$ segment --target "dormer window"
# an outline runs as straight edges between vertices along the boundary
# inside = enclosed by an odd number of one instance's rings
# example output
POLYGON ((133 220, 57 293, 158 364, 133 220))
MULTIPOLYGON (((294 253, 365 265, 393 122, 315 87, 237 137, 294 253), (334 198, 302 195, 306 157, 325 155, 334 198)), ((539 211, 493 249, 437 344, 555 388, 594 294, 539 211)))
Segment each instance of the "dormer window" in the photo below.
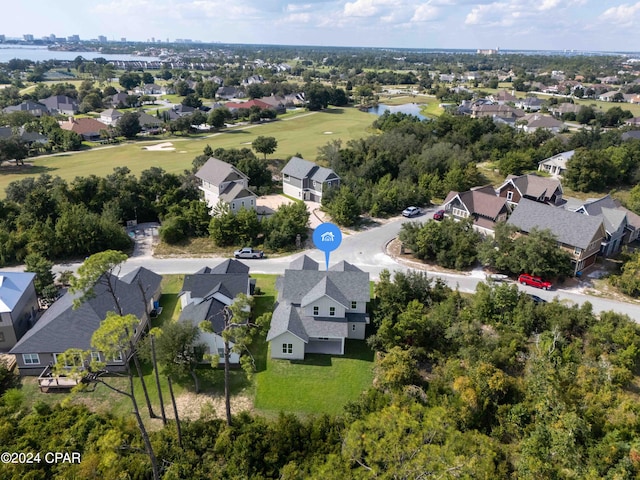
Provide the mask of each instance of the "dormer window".
POLYGON ((513 191, 508 191, 507 193, 507 197, 506 197, 508 201, 512 201, 513 199, 513 191))

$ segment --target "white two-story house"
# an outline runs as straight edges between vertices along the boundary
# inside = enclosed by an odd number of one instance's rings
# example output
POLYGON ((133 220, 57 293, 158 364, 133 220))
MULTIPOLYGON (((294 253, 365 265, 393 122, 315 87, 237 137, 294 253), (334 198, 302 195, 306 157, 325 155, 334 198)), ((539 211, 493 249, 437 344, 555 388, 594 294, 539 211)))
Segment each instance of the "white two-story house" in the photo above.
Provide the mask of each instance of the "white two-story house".
POLYGON ((366 309, 370 297, 369 288, 369 274, 344 261, 333 266, 327 271, 319 271, 319 264, 305 255, 292 262, 282 277, 278 279, 276 286, 279 293, 267 338, 271 346, 271 358, 288 359, 304 359, 305 353, 315 353, 344 355, 346 339, 364 339, 366 325, 370 322, 366 309))
POLYGON ((249 178, 235 167, 215 158, 209 158, 205 164, 196 172, 196 176, 201 182, 199 189, 203 191, 205 201, 211 211, 220 201, 227 204, 232 212, 237 212, 242 208, 256 210, 257 195, 248 189, 249 178))

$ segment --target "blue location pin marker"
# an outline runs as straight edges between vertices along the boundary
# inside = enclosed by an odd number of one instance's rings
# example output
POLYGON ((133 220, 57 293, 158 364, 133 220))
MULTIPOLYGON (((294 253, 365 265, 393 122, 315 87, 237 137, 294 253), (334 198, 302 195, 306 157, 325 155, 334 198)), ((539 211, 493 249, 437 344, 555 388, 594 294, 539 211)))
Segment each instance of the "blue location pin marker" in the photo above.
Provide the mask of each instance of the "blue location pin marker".
POLYGON ((316 227, 313 233, 313 241, 315 245, 319 250, 324 251, 325 255, 326 269, 328 269, 330 253, 340 246, 342 238, 342 234, 338 226, 332 223, 323 223, 316 227))

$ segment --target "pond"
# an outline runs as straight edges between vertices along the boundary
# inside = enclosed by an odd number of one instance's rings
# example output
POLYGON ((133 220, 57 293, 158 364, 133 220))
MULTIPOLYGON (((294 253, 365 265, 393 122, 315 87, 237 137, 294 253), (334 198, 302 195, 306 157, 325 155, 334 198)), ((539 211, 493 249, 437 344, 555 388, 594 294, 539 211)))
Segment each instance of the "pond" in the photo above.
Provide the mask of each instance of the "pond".
POLYGON ((375 114, 379 116, 383 114, 387 109, 392 113, 401 113, 410 114, 415 116, 422 120, 428 119, 427 117, 421 114, 420 111, 422 105, 414 103, 410 103, 401 105, 393 106, 382 104, 378 104, 377 106, 367 109, 367 112, 375 114))

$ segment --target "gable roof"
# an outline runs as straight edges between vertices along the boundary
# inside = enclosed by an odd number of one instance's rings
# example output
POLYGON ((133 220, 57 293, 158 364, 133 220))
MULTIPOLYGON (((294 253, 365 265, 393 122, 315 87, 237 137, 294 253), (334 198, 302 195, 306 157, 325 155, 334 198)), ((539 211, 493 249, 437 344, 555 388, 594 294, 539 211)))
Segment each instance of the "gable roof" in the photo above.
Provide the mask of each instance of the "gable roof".
POLYGON ((266 340, 270 341, 288 331, 306 343, 308 343, 309 337, 306 332, 298 312, 298 309, 290 303, 286 302, 276 304, 271 320, 270 327, 266 340))
POLYGON ((593 216, 601 216, 603 220, 605 229, 607 232, 612 233, 618 230, 625 225, 627 222, 626 212, 620 209, 615 201, 609 194, 601 198, 591 201, 584 204, 575 211, 593 216))
POLYGON ((32 283, 36 275, 30 272, 0 272, 0 313, 11 313, 26 291, 32 283))
POLYGON ((236 199, 250 197, 256 197, 256 195, 248 189, 239 183, 233 182, 228 184, 222 192, 220 192, 219 197, 226 202, 230 202, 236 199))
POLYGON ((207 161, 197 172, 196 177, 201 179, 214 185, 219 185, 224 182, 229 181, 234 181, 244 179, 248 180, 248 177, 241 172, 235 167, 227 163, 213 157, 210 157, 207 161))
POLYGON ((93 118, 70 118, 66 121, 60 122, 60 127, 65 130, 70 130, 81 135, 84 135, 97 133, 108 128, 107 125, 93 118))
POLYGON ((226 305, 215 298, 207 298, 200 301, 187 304, 183 309, 178 320, 180 322, 189 322, 191 325, 198 326, 201 322, 206 320, 210 322, 213 332, 219 334, 224 330, 225 326, 224 309, 226 305))
POLYGON ((562 152, 547 158, 537 163, 546 165, 557 166, 566 169, 567 161, 575 154, 575 150, 568 151, 562 152))
POLYGON ((239 273, 249 273, 249 267, 245 264, 235 259, 227 259, 213 267, 206 266, 196 272, 196 274, 216 274, 239 273))
POLYGON ((369 274, 360 270, 354 272, 347 269, 342 271, 294 270, 286 269, 282 280, 282 288, 279 294, 281 299, 288 301, 294 304, 301 304, 306 296, 312 292, 332 292, 342 300, 334 298, 338 301, 369 301, 370 297, 369 290, 369 274), (325 279, 330 279, 329 285, 325 279))
POLYGON ((518 176, 509 175, 503 184, 497 189, 501 190, 509 183, 513 184, 523 196, 529 196, 537 199, 540 198, 550 198, 556 190, 563 191, 560 181, 554 178, 544 177, 533 174, 527 174, 518 176))
POLYGON ((460 193, 453 191, 449 193, 443 205, 450 203, 453 199, 457 197, 470 214, 475 214, 495 220, 501 212, 506 208, 508 203, 506 199, 495 195, 495 190, 491 186, 487 186, 460 193))
POLYGON ((298 179, 309 178, 316 181, 323 182, 331 178, 340 178, 331 169, 319 166, 314 163, 295 156, 293 156, 282 170, 282 174, 291 176, 298 179))
POLYGON ((289 266, 289 269, 294 270, 319 270, 319 263, 309 257, 305 254, 292 261, 289 266))
MULTIPOLYGON (((68 292, 47 309, 38 321, 11 350, 11 354, 30 353, 61 353, 72 347, 89 350, 93 333, 98 329, 108 312, 117 312, 117 306, 105 283, 98 282, 94 287, 95 296, 87 299, 77 309, 73 308, 74 300, 82 296, 83 292, 68 292)), ((120 278, 111 275, 117 297, 125 315, 132 314, 142 319, 147 313, 147 303, 159 288, 162 277, 140 266, 134 271, 120 278)))
POLYGON ((562 209, 526 199, 522 199, 511 215, 507 223, 514 225, 524 232, 529 232, 534 228, 541 229, 549 229, 556 237, 558 241, 568 246, 586 249, 596 236, 604 237, 604 229, 602 219, 562 209))
POLYGON ((349 309, 350 302, 343 294, 331 279, 325 276, 312 288, 307 293, 301 300, 300 303, 303 307, 325 296, 329 297, 344 307, 349 309))
POLYGON ((192 298, 207 298, 212 296, 216 293, 220 293, 229 299, 233 299, 240 293, 248 293, 248 288, 249 276, 247 272, 243 273, 213 273, 211 269, 209 273, 198 273, 185 276, 182 288, 179 296, 189 291, 192 298))

